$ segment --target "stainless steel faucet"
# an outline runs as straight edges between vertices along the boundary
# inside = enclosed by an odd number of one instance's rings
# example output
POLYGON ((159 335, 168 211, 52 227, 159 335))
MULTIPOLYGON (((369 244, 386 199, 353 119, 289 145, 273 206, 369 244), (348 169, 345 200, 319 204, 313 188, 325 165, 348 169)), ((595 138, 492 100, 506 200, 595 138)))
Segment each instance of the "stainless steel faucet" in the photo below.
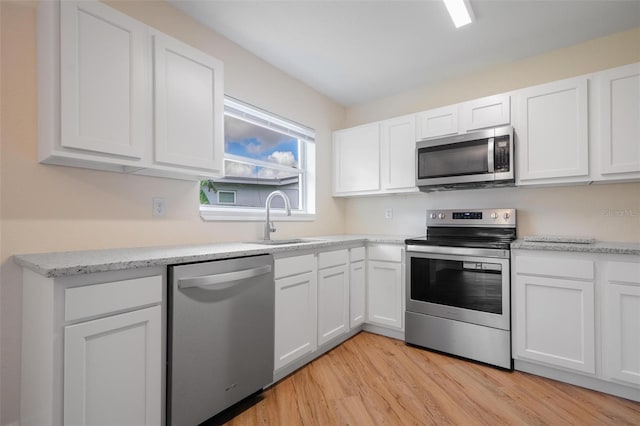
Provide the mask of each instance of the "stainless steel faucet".
POLYGON ((264 240, 270 240, 270 233, 277 231, 273 224, 270 220, 270 204, 272 199, 276 196, 280 196, 284 201, 287 216, 291 215, 290 201, 286 194, 279 190, 277 190, 270 193, 267 198, 265 204, 266 214, 265 231, 264 236, 264 240))

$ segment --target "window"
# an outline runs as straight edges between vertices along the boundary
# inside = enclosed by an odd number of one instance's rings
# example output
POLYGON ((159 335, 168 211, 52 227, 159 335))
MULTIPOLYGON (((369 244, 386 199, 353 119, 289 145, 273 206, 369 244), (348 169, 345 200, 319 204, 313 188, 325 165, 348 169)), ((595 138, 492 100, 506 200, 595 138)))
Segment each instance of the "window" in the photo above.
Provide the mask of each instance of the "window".
MULTIPOLYGON (((315 212, 315 132, 311 129, 226 96, 224 117, 225 137, 224 178, 201 182, 200 201, 201 214, 205 219, 242 220, 263 220, 265 201, 268 195, 275 190, 283 191, 290 199, 293 219, 312 219, 315 212)), ((273 199, 273 207, 284 207, 282 199, 277 197, 273 199)))
POLYGON ((236 205, 236 191, 217 190, 217 198, 218 204, 236 205))

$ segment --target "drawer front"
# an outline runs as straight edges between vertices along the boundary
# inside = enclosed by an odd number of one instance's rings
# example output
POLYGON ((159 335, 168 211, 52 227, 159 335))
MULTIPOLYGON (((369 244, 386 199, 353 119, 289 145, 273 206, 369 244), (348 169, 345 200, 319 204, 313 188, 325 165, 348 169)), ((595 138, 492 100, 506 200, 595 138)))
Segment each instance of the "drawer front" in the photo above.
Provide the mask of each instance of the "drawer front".
POLYGON ((590 280, 594 280, 594 262, 591 260, 586 260, 569 258, 557 257, 517 256, 515 270, 517 274, 524 274, 561 277, 579 279, 590 280))
POLYGON ((607 263, 607 277, 608 281, 627 284, 640 285, 640 263, 611 261, 607 263))
POLYGON ((139 307, 162 303, 163 289, 162 276, 153 276, 105 283, 65 289, 65 321, 71 321, 134 309, 139 307))
POLYGON ((365 255, 366 255, 364 247, 358 247, 350 249, 350 262, 352 262, 361 261, 365 259, 365 255))
POLYGON ((319 269, 323 269, 342 265, 346 265, 349 261, 349 254, 347 249, 342 249, 344 250, 339 250, 319 253, 318 258, 318 265, 319 269))
POLYGON ((274 279, 315 271, 315 257, 312 253, 307 255, 297 256, 278 259, 275 259, 274 268, 274 279))
POLYGON ((402 258, 402 246, 398 245, 388 245, 372 245, 368 246, 368 260, 390 261, 395 262, 401 262, 402 258))

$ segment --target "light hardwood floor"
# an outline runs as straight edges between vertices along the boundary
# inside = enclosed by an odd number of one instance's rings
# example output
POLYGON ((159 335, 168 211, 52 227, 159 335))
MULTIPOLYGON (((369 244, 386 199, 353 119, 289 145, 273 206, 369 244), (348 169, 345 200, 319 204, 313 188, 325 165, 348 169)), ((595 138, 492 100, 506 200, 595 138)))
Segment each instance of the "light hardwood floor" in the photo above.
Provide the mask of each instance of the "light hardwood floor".
POLYGON ((408 346, 401 341, 363 332, 284 379, 258 396, 224 414, 208 424, 247 425, 437 425, 449 424, 468 425, 640 425, 640 403, 620 398, 520 372, 509 372, 408 346))

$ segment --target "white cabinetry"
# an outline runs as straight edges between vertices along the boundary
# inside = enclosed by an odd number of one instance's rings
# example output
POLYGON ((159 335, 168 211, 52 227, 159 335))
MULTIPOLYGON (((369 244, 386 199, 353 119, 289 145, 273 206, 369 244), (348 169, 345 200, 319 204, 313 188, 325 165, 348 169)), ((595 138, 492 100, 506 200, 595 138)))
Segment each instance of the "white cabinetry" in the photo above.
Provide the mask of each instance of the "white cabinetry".
POLYGON ((418 140, 458 133, 458 104, 425 111, 417 114, 416 113, 417 131, 418 140))
POLYGON ((512 249, 512 336, 514 365, 516 369, 571 383, 634 400, 640 402, 640 256, 627 254, 590 253, 512 249))
POLYGON ((350 249, 350 293, 349 297, 350 309, 350 314, 349 324, 352 329, 364 323, 366 312, 366 302, 365 298, 366 292, 365 252, 365 247, 358 247, 350 249))
POLYGON ((317 344, 317 272, 316 259, 313 254, 275 259, 274 273, 275 281, 275 354, 274 369, 277 370, 298 359, 316 350, 317 344))
POLYGON ((516 113, 514 122, 517 150, 517 185, 538 184, 552 184, 589 182, 588 93, 588 79, 584 76, 537 86, 521 90, 515 93, 516 113))
POLYGON ((470 101, 460 104, 460 133, 474 130, 505 125, 509 124, 511 120, 510 101, 510 96, 507 94, 501 94, 470 101))
POLYGON ((603 362, 607 378, 640 387, 640 263, 609 261, 605 265, 606 277, 605 281, 604 326, 603 362))
POLYGON ((513 289, 513 302, 516 314, 514 320, 514 357, 538 361, 557 366, 589 373, 595 373, 595 337, 594 266, 592 261, 575 259, 561 259, 554 257, 516 256, 515 261, 515 277, 513 289))
POLYGON ((322 345, 349 330, 349 254, 347 249, 319 253, 318 258, 318 346, 322 345))
POLYGON ((380 123, 381 139, 381 186, 383 191, 390 192, 395 192, 416 191, 415 161, 416 163, 415 144, 416 140, 415 133, 415 119, 414 114, 383 121, 380 123))
POLYGON ((65 1, 60 3, 60 101, 60 147, 141 159, 146 135, 145 128, 146 89, 144 85, 146 27, 139 22, 120 13, 101 3, 78 1, 65 1))
POLYGON ((403 329, 404 304, 404 293, 402 259, 403 248, 397 245, 385 244, 368 245, 367 298, 367 322, 374 324, 397 329, 403 329))
POLYGON ((97 1, 70 1, 42 2, 38 7, 38 80, 39 160, 44 163, 188 179, 220 176, 222 171, 223 130, 223 66, 221 62, 195 49, 169 37, 97 1))
POLYGON ((334 196, 366 195, 374 194, 408 192, 417 191, 415 184, 415 119, 414 115, 408 115, 352 128, 336 131, 333 135, 333 150, 334 154, 333 171, 334 196))
POLYGON ((164 389, 163 370, 165 348, 163 327, 165 283, 164 267, 141 270, 102 273, 62 278, 49 279, 27 270, 23 270, 23 322, 21 420, 23 425, 70 425, 115 424, 157 425, 163 422, 164 389))
POLYGON ((595 91, 592 120, 594 124, 593 128, 594 150, 594 167, 595 173, 594 180, 615 180, 640 178, 640 62, 597 73, 594 78, 595 91))
POLYGON ((354 193, 378 191, 380 187, 380 134, 378 122, 357 127, 333 132, 333 175, 334 195, 346 195, 354 193))
POLYGON ((223 140, 223 66, 222 62, 200 51, 167 36, 157 33, 153 35, 154 63, 154 93, 155 161, 160 163, 202 170, 221 174, 223 165, 223 144, 213 142, 223 140))
POLYGON ((507 93, 478 99, 426 111, 416 114, 418 140, 438 137, 509 124, 511 119, 510 104, 510 97, 507 93))

